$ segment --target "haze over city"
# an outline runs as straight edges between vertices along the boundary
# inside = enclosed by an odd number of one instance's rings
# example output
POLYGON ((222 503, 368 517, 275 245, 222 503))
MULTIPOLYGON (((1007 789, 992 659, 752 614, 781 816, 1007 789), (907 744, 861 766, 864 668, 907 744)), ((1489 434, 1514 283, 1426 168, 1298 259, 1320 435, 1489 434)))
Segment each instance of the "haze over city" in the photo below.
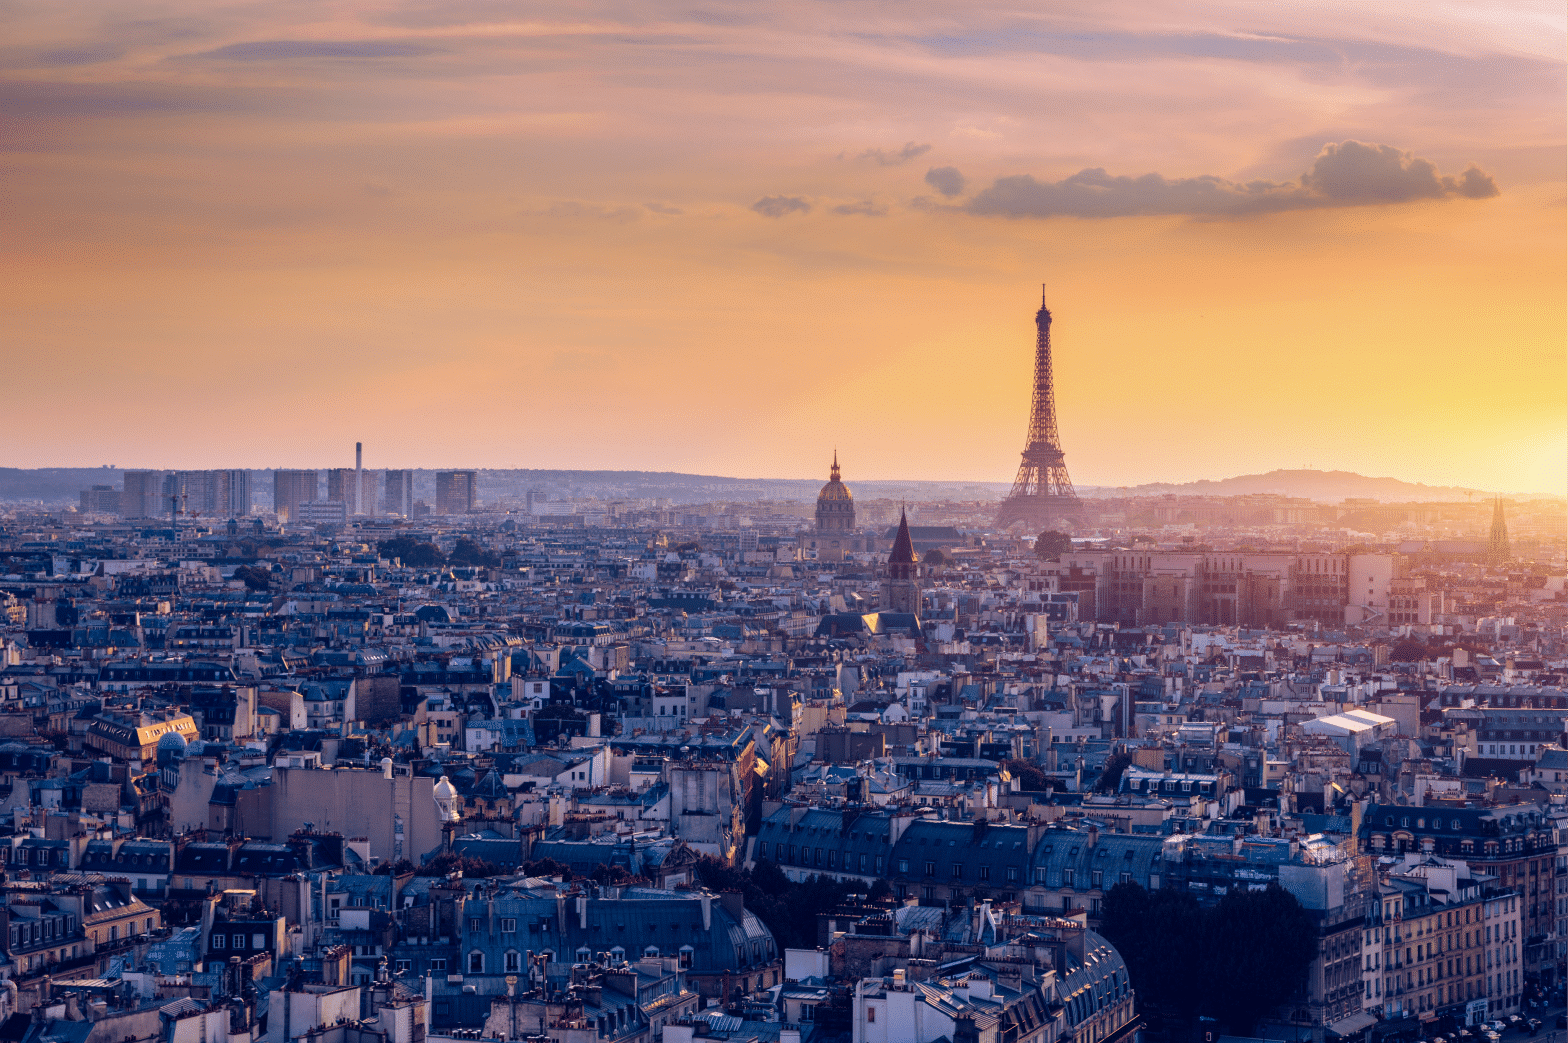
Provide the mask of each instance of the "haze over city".
POLYGON ((1568 190, 1563 2, 723 0, 0 0, 0 389, 0 1043, 1568 1043, 1568 190))
POLYGON ((13 3, 0 62, 0 150, 9 203, 0 239, 12 466, 231 467, 344 466, 351 443, 365 440, 374 466, 641 469, 755 477, 820 477, 835 446, 859 478, 1009 481, 1024 438, 1040 283, 1055 316, 1057 406, 1068 463, 1080 485, 1116 487, 1312 467, 1500 491, 1562 492, 1564 471, 1564 19, 1559 3, 1053 4, 1031 12, 997 4, 673 5, 416 3, 13 3))

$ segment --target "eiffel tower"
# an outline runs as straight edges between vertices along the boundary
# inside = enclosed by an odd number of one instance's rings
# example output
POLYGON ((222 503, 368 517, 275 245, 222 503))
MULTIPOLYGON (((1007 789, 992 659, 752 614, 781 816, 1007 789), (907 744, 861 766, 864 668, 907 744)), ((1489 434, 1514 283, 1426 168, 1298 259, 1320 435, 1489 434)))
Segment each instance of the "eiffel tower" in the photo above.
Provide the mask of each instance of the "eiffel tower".
POLYGON ((1022 521, 1031 535, 1048 527, 1077 519, 1081 512, 1081 505, 1068 475, 1058 433, 1054 400, 1050 330, 1052 316, 1045 304, 1042 285, 1042 304, 1035 318, 1037 333, 1034 385, 1030 422, 1021 465, 1011 491, 999 508, 995 524, 1002 529, 1022 521))

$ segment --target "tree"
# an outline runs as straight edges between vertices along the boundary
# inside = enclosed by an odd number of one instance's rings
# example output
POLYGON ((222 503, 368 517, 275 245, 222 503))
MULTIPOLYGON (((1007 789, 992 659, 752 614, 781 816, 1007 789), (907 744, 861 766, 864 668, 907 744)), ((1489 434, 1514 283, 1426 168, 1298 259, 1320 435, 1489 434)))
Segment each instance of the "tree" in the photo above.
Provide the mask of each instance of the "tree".
POLYGON ((1039 534, 1035 543, 1035 553, 1041 560, 1058 560, 1062 554, 1073 552, 1073 545, 1071 537, 1067 534, 1053 530, 1048 530, 1039 534))
POLYGON ((1131 763, 1130 755, 1125 752, 1118 752, 1107 758, 1101 775, 1095 787, 1097 792, 1106 793, 1114 793, 1118 792, 1121 779, 1125 770, 1131 763))
POLYGON ((499 554, 486 548, 481 544, 469 537, 459 537, 449 558, 451 563, 467 565, 498 568, 501 564, 501 558, 499 554))
POLYGON ((444 852, 429 859, 414 872, 420 877, 440 877, 459 870, 467 878, 485 878, 506 875, 508 871, 503 866, 478 858, 461 855, 455 852, 444 852))
POLYGON ((266 569, 253 565, 241 565, 235 569, 233 577, 245 583, 247 589, 255 591, 264 591, 270 589, 272 574, 266 569))
POLYGON ((1199 1014, 1215 1018, 1237 1035, 1250 1035, 1258 1020, 1274 1008, 1290 1000, 1303 983, 1316 951, 1316 930, 1312 919, 1292 895, 1272 883, 1263 891, 1232 891, 1211 908, 1201 909, 1192 895, 1166 887, 1152 894, 1135 882, 1112 886, 1103 899, 1101 932, 1124 958, 1141 1008, 1188 1021, 1199 1014))
POLYGON ((1045 792, 1054 789, 1053 782, 1039 766, 1027 760, 1013 758, 1002 761, 1002 766, 1015 778, 1019 780, 1020 792, 1045 792))
POLYGON ((405 567, 431 567, 443 565, 446 560, 445 556, 435 544, 427 541, 417 541, 413 538, 404 536, 381 541, 377 545, 378 555, 384 558, 400 560, 405 567))
POLYGON ((878 878, 871 886, 867 899, 872 902, 879 902, 892 898, 894 894, 891 884, 885 878, 878 878))
POLYGON ((526 875, 532 877, 560 877, 564 880, 571 880, 574 876, 569 866, 549 858, 542 858, 522 863, 520 870, 526 875))
POLYGON ((1303 983, 1316 951, 1316 929, 1311 917, 1293 895, 1272 883, 1263 891, 1232 891, 1205 914, 1199 956, 1204 969, 1206 1012, 1228 1026, 1235 1035, 1250 1035, 1259 1018, 1289 999, 1303 983))
POLYGON ((777 865, 767 860, 759 860, 751 871, 731 866, 710 856, 702 856, 694 867, 699 882, 716 891, 740 891, 746 909, 758 917, 772 933, 779 948, 811 948, 817 944, 817 916, 842 904, 854 892, 851 886, 814 876, 803 882, 791 882, 777 865))
POLYGON ((947 564, 947 556, 939 549, 931 549, 924 554, 921 559, 923 564, 933 567, 947 564))
POLYGON ((1419 662, 1429 657, 1429 652, 1425 645, 1420 642, 1406 638, 1396 643, 1390 651, 1390 660, 1398 662, 1419 662))

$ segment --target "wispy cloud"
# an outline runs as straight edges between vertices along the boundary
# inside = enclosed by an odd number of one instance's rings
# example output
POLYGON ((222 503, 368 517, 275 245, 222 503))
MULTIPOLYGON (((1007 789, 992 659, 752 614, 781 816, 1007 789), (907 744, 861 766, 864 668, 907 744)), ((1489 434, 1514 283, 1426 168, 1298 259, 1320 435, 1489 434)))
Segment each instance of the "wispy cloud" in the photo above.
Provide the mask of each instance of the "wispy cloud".
POLYGON ((764 216, 772 218, 779 218, 794 212, 809 212, 811 208, 810 204, 803 198, 778 195, 765 197, 752 204, 751 209, 764 216))
POLYGON ((856 202, 838 205, 832 208, 832 213, 847 216, 861 216, 882 217, 888 214, 888 208, 871 200, 864 200, 856 202))
POLYGON ((1500 194, 1494 178, 1473 165, 1456 177, 1440 175, 1434 163, 1388 145, 1347 141, 1325 146, 1309 170, 1294 182, 1253 181, 1241 183, 1210 175, 1170 179, 1154 172, 1136 177, 1110 175, 1102 168, 1088 168, 1059 181, 1040 181, 1029 175, 1002 176, 963 206, 976 215, 1043 218, 1057 216, 1104 218, 1128 216, 1186 215, 1205 217, 1234 217, 1280 211, 1396 203, 1443 198, 1482 199, 1500 194))
POLYGON ((859 155, 860 160, 871 161, 883 166, 895 166, 904 164, 930 151, 931 145, 908 142, 900 149, 890 151, 878 148, 869 149, 859 155))
POLYGON ((433 46, 416 42, 371 40, 272 40, 234 43, 188 57, 243 61, 258 61, 316 59, 367 59, 422 56, 434 52, 433 46))

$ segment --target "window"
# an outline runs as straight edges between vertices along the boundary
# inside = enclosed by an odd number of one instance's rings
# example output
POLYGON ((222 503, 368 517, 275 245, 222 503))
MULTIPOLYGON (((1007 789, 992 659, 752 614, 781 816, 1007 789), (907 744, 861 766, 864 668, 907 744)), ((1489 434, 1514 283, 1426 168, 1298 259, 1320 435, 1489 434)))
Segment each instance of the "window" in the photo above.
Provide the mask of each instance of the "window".
POLYGON ((481 920, 476 918, 472 918, 468 920, 470 932, 479 932, 481 928, 481 920))
POLYGON ((989 881, 991 867, 987 865, 979 867, 979 879, 982 881, 989 881))
POLYGON ((935 861, 927 861, 924 865, 926 876, 934 876, 935 870, 935 861))
POLYGON ((227 935, 215 934, 212 938, 211 946, 214 950, 227 948, 227 935))
POLYGON ((688 970, 692 968, 694 955, 694 948, 688 945, 682 946, 679 952, 679 960, 681 969, 688 970))
POLYGON ((875 1023, 876 1008, 873 1006, 868 1006, 866 1010, 868 1023, 875 1023))
POLYGON ((961 863, 951 863, 951 877, 954 879, 958 879, 962 877, 962 873, 963 867, 961 863))
POLYGON ((407 959, 400 959, 395 961, 394 968, 395 973, 407 973, 411 968, 411 961, 407 959))
POLYGON ((508 950, 504 955, 504 970, 509 973, 514 973, 519 970, 520 962, 520 954, 515 950, 508 950))
POLYGON ((1074 887, 1074 869, 1063 869, 1063 887, 1074 887))
POLYGON ((429 967, 431 971, 445 971, 447 968, 447 960, 444 958, 434 958, 429 961, 429 967))
POLYGON ((898 871, 900 874, 909 872, 909 860, 906 858, 902 858, 898 860, 898 871))
POLYGON ((477 950, 469 953, 468 968, 469 973, 483 973, 484 969, 484 954, 477 950))
POLYGON ((516 918, 501 918, 501 933, 516 933, 516 918))
POLYGON ((260 950, 266 948, 266 942, 264 934, 252 934, 251 949, 260 950))

